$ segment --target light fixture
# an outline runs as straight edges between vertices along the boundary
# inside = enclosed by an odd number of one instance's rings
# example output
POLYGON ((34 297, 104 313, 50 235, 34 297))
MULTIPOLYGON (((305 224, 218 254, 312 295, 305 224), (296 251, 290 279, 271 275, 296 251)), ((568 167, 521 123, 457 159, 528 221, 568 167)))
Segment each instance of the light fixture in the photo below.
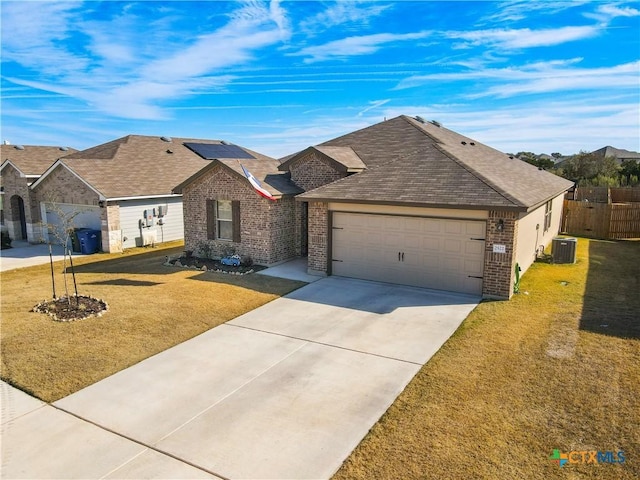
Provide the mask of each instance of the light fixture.
POLYGON ((498 232, 502 232, 504 229, 504 221, 503 219, 499 219, 497 223, 497 227, 496 227, 498 232))

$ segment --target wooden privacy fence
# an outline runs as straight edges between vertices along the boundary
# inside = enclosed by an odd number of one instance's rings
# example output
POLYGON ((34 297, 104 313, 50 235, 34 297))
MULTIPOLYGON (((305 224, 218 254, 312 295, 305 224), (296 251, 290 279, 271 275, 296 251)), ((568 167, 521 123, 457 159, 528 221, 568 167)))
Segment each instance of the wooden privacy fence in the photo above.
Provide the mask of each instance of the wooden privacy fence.
POLYGON ((640 238, 640 203, 601 203, 565 200, 563 212, 562 230, 567 234, 604 239, 640 238))
POLYGON ((570 200, 585 201, 601 203, 619 203, 640 202, 640 188, 636 187, 577 187, 575 190, 567 194, 566 198, 570 200))

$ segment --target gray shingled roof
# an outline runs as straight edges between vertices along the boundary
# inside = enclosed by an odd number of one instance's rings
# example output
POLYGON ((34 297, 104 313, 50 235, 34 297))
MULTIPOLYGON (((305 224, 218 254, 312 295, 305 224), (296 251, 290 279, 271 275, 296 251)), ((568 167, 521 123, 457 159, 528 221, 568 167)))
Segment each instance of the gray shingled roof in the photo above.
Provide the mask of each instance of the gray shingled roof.
POLYGON ((626 160, 631 160, 640 161, 640 153, 617 148, 610 146, 606 146, 592 152, 591 151, 592 155, 602 158, 608 157, 612 157, 616 159, 620 163, 626 160))
POLYGON ((56 160, 77 151, 73 148, 53 146, 38 146, 26 145, 22 146, 3 144, 0 147, 0 163, 4 164, 8 160, 14 165, 25 175, 34 177, 42 175, 56 160))
POLYGON ((406 116, 400 116, 321 144, 321 146, 350 146, 367 166, 367 170, 305 193, 298 197, 306 200, 401 204, 480 209, 486 208, 528 210, 558 195, 572 186, 571 182, 445 128, 429 122, 424 123, 406 116))
MULTIPOLYGON (((139 197, 171 194, 174 187, 193 175, 203 168, 211 164, 212 160, 206 160, 185 146, 184 142, 212 144, 222 144, 220 140, 173 138, 168 142, 159 137, 135 135, 130 135, 95 147, 69 155, 61 162, 106 198, 139 197)), ((277 173, 277 161, 259 153, 242 148, 255 157, 256 165, 264 160, 277 173)))

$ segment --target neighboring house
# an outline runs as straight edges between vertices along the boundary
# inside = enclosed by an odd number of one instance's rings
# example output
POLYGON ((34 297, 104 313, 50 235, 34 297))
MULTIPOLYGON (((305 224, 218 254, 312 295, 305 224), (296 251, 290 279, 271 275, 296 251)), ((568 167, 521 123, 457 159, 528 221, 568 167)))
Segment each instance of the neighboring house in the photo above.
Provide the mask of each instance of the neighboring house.
POLYGON ((207 166, 174 188, 174 193, 183 194, 185 230, 185 248, 201 255, 220 257, 234 253, 250 258, 258 264, 271 265, 306 253, 306 231, 306 206, 295 201, 295 195, 304 191, 291 183, 289 173, 278 171, 279 161, 243 148, 235 151, 203 153, 208 162, 207 166), (243 167, 258 181, 271 200, 259 194, 249 181, 243 167))
POLYGON ((2 228, 7 230, 11 240, 24 240, 34 243, 41 241, 39 208, 33 197, 30 185, 37 180, 46 169, 59 158, 77 151, 67 147, 48 146, 14 145, 5 143, 0 146, 1 163, 0 170, 0 217, 2 228))
POLYGON ((287 157, 278 167, 282 177, 277 177, 268 163, 253 162, 263 184, 279 198, 275 203, 257 196, 232 160, 215 162, 177 189, 185 195, 185 240, 190 250, 209 242, 219 255, 226 245, 239 253, 252 254, 258 263, 271 264, 295 255, 308 253, 308 272, 322 275, 337 275, 473 294, 491 298, 508 298, 512 295, 516 265, 524 272, 534 261, 539 247, 548 245, 559 230, 564 192, 574 184, 566 180, 419 117, 401 116, 323 143, 287 157), (241 235, 235 238, 221 238, 216 232, 215 202, 235 201, 240 210, 233 220, 241 235), (305 191, 295 198, 300 207, 290 207, 296 186, 305 191), (278 255, 254 253, 278 249, 284 253, 278 255))
POLYGON ((616 148, 610 146, 606 146, 590 153, 599 158, 603 158, 610 157, 615 158, 617 163, 620 164, 626 161, 631 161, 640 162, 640 153, 616 148))
POLYGON ((108 252, 118 252, 126 248, 183 239, 184 231, 182 196, 171 193, 172 187, 196 172, 208 163, 187 145, 223 145, 222 141, 130 135, 61 158, 48 168, 31 187, 40 211, 40 216, 49 227, 42 232, 43 237, 49 238, 54 230, 60 231, 66 224, 65 218, 73 217, 74 227, 84 227, 101 230, 102 250, 108 252))

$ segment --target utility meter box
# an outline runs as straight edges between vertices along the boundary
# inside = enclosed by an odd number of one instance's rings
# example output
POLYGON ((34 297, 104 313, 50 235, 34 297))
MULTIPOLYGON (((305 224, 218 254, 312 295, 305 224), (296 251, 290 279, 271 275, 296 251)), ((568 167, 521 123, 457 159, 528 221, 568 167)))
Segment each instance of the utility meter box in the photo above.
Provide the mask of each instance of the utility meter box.
POLYGON ((158 208, 158 216, 161 217, 167 215, 167 208, 169 208, 165 205, 160 205, 158 208))
POLYGON ((154 217, 152 209, 148 209, 144 211, 144 217, 143 221, 145 227, 152 227, 153 225, 153 217, 154 217))
POLYGON ((559 264, 576 263, 577 238, 554 238, 552 242, 552 258, 554 264, 559 264))

